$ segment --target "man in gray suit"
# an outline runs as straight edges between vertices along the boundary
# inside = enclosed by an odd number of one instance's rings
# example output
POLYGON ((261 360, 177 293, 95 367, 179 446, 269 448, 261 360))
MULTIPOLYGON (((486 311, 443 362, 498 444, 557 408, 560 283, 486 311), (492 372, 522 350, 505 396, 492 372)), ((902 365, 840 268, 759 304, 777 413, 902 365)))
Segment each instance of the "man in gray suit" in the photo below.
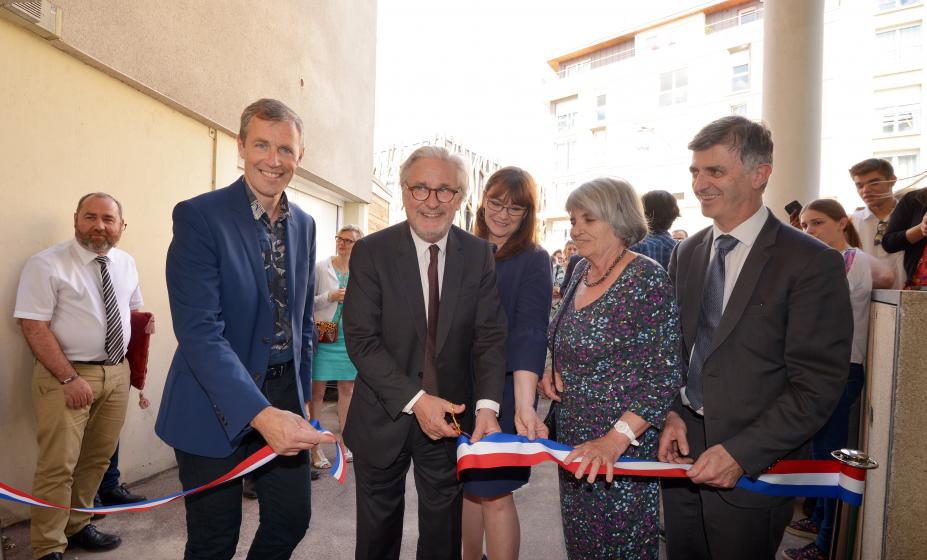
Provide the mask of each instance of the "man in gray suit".
POLYGON ((707 559, 774 558, 792 510, 791 499, 754 494, 734 487, 741 475, 756 477, 780 459, 810 458, 809 439, 829 418, 847 379, 853 326, 842 255, 813 238, 783 224, 763 205, 762 196, 772 169, 773 141, 766 126, 732 115, 708 124, 690 141, 692 186, 704 215, 712 219, 714 224, 683 241, 673 253, 668 271, 674 282, 689 365, 686 384, 667 416, 658 454, 661 461, 693 464, 686 479, 666 481, 663 487, 668 559, 707 559))

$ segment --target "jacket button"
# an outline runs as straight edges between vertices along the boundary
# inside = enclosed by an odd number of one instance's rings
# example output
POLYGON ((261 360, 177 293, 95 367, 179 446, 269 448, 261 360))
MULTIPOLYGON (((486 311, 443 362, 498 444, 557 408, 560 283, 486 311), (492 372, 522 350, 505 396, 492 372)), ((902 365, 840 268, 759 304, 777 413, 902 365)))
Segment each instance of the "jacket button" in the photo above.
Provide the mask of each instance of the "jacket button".
POLYGON ((261 372, 255 372, 252 374, 254 379, 257 380, 260 378, 261 374, 261 372))
POLYGON ((269 344, 270 342, 270 338, 268 337, 262 337, 261 340, 261 342, 265 344, 269 344))
POLYGON ((423 372, 419 371, 421 372, 418 372, 418 376, 421 380, 423 377, 423 372))

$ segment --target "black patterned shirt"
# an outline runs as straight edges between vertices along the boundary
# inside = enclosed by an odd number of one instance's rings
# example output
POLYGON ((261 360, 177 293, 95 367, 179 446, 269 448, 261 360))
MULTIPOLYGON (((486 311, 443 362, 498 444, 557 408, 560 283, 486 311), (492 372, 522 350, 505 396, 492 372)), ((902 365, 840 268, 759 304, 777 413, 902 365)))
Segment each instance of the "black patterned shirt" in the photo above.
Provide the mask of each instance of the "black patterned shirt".
POLYGON ((280 212, 278 218, 271 224, 269 216, 251 190, 246 188, 252 213, 258 227, 260 247, 264 265, 271 305, 273 309, 274 330, 269 365, 276 365, 293 359, 292 342, 292 328, 288 304, 286 274, 286 221, 290 216, 288 201, 284 192, 280 200, 280 212))

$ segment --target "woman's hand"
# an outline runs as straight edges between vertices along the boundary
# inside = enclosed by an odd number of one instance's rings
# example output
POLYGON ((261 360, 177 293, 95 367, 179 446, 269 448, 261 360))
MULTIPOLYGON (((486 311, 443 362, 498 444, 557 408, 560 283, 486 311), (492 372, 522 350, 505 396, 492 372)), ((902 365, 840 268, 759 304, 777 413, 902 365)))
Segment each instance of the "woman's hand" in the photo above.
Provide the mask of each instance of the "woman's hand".
POLYGON ((547 427, 539 417, 533 406, 526 406, 524 407, 516 407, 514 421, 517 435, 526 436, 530 441, 538 438, 547 438, 549 434, 547 427))
POLYGON ((336 290, 332 290, 328 295, 329 301, 342 303, 344 299, 345 291, 344 287, 336 290))
POLYGON ((559 395, 564 391, 564 385, 560 373, 556 371, 546 372, 539 382, 539 391, 547 398, 554 401, 560 402, 561 399, 559 395))
POLYGON ((612 429, 605 436, 585 442, 577 446, 566 458, 564 462, 569 465, 577 458, 582 459, 574 474, 577 479, 581 479, 588 469, 587 481, 590 483, 594 482, 600 467, 605 467, 606 471, 605 480, 611 484, 613 477, 613 465, 626 450, 630 443, 627 437, 612 429))

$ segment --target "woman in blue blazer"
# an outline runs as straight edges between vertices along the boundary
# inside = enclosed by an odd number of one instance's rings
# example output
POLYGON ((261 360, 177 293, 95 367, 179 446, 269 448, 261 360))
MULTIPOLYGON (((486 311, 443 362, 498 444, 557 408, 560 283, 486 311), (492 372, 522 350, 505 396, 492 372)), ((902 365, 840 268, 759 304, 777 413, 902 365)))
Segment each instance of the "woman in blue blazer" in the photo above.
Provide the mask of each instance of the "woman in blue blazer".
MULTIPOLYGON (((546 332, 553 289, 549 254, 536 243, 538 196, 533 177, 518 167, 506 167, 493 174, 486 184, 477 214, 474 234, 494 244, 498 293, 507 317, 507 370, 499 423, 504 432, 524 435, 530 438, 547 437, 547 429, 536 413, 536 387, 546 359, 546 332)), ((464 473, 463 542, 463 560, 479 559, 482 555, 484 527, 488 557, 494 560, 514 559, 518 557, 520 529, 512 492, 527 483, 530 473, 530 467, 504 467, 495 469, 471 470, 464 473)))

